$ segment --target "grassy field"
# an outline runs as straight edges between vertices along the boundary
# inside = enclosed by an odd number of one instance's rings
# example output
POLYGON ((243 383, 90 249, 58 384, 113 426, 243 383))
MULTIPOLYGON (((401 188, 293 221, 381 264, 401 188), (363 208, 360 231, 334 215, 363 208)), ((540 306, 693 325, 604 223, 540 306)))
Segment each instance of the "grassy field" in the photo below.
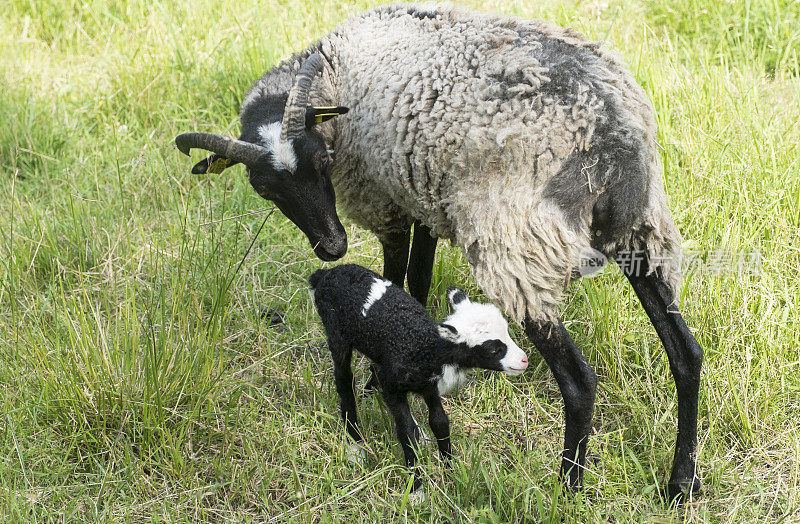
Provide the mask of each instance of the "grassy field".
MULTIPOLYGON (((403 521, 800 521, 800 291, 800 4, 797 0, 659 1, 468 1, 478 9, 552 20, 607 42, 623 56, 655 104, 670 204, 689 250, 702 253, 761 253, 761 271, 698 271, 687 275, 682 291, 684 314, 706 352, 700 398, 699 471, 705 486, 703 495, 677 509, 666 506, 658 493, 670 471, 676 427, 675 393, 664 351, 635 297, 617 270, 573 284, 564 319, 601 378, 590 450, 594 457, 583 494, 565 498, 557 480, 563 418, 561 397, 547 367, 518 330, 516 339, 531 357, 530 370, 516 379, 485 373, 447 402, 457 457, 452 471, 444 470, 432 449, 422 452, 429 502, 418 507, 407 504, 408 479, 388 414, 377 399, 363 399, 359 407, 370 452, 366 469, 348 464, 325 341, 304 287, 308 273, 321 266, 296 228, 251 190, 242 170, 203 178, 189 174, 191 162, 173 147, 173 136, 188 129, 237 134, 237 108, 246 89, 263 71, 376 1, 211 1, 9 0, 0 12, 0 396, 0 520, 27 521, 403 521), (270 307, 286 311, 286 325, 270 329, 260 315, 270 307)), ((458 284, 479 295, 461 253, 444 245, 436 261, 431 312, 441 318, 445 286, 458 284)), ((371 235, 346 223, 352 247, 344 260, 380 269, 380 247, 371 235)), ((357 360, 357 382, 366 381, 365 362, 357 360)))

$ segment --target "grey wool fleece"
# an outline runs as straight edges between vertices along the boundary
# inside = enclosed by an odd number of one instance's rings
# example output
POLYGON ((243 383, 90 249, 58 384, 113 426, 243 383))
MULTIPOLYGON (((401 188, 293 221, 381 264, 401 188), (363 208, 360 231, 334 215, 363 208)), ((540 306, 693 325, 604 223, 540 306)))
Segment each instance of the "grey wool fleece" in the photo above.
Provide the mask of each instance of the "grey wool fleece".
POLYGON ((666 205, 656 141, 656 128, 651 103, 618 57, 599 45, 571 31, 537 21, 481 14, 445 5, 398 5, 381 7, 350 18, 321 40, 269 72, 248 93, 242 105, 242 120, 261 98, 286 92, 303 60, 315 51, 323 54, 325 67, 313 84, 310 101, 316 105, 349 106, 350 113, 318 127, 337 154, 332 173, 339 211, 380 237, 420 220, 436 235, 462 246, 479 287, 513 319, 550 320, 556 316, 561 295, 582 253, 591 247, 611 256, 620 251, 643 250, 675 289, 679 279, 680 237, 666 205))

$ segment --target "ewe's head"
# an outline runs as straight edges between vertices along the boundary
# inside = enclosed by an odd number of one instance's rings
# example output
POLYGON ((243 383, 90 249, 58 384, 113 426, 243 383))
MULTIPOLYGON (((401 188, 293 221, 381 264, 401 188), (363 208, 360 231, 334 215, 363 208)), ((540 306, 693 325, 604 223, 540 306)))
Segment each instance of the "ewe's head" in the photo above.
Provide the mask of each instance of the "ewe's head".
POLYGON ((465 345, 468 349, 468 356, 465 366, 500 371, 512 376, 521 374, 527 367, 528 361, 525 354, 510 337, 507 323, 495 305, 470 302, 463 290, 451 286, 447 293, 454 312, 437 327, 442 337, 455 343, 465 345))
POLYGON ((259 195, 274 202, 279 209, 306 234, 317 256, 322 260, 331 261, 342 257, 347 249, 347 236, 336 212, 334 191, 330 178, 331 158, 322 135, 314 129, 315 125, 348 111, 346 107, 308 107, 309 92, 312 81, 323 67, 322 57, 316 53, 306 59, 297 74, 293 86, 285 98, 275 97, 275 104, 253 105, 243 111, 243 133, 239 140, 207 133, 185 133, 176 138, 177 147, 188 156, 191 147, 212 151, 213 155, 194 166, 192 172, 198 174, 210 172, 218 173, 230 166, 240 162, 246 166, 250 182, 259 195), (255 121, 258 125, 246 125, 255 121))

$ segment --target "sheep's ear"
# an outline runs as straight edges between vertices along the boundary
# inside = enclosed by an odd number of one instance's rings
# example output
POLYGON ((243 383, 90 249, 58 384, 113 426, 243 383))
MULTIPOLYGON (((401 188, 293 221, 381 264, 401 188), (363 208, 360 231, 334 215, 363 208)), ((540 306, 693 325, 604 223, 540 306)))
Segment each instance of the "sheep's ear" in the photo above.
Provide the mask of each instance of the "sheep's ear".
POLYGON ((439 335, 444 339, 453 342, 458 342, 459 336, 457 329, 453 326, 445 323, 441 323, 437 325, 439 335))
POLYGON ((307 107, 305 123, 307 129, 315 125, 326 121, 339 115, 347 113, 349 111, 349 107, 339 106, 331 106, 327 107, 320 106, 316 107, 307 107))
POLYGON ((192 174, 211 174, 209 173, 217 174, 221 173, 227 168, 238 163, 230 159, 217 154, 214 154, 197 163, 192 169, 192 174))
POLYGON ((459 307, 470 303, 469 299, 464 291, 456 287, 449 287, 447 290, 447 296, 450 303, 454 311, 459 308, 459 307))

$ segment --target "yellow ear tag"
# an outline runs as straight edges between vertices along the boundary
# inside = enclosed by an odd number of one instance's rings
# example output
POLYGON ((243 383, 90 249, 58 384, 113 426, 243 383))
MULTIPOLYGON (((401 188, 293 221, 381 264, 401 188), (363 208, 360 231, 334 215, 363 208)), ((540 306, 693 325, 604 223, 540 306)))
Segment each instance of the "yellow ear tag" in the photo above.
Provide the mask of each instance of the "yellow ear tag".
POLYGON ((321 123, 327 119, 323 117, 329 117, 331 118, 339 115, 339 113, 320 113, 322 114, 317 114, 315 117, 315 122, 317 123, 321 123))
POLYGON ((208 174, 219 174, 223 172, 227 168, 232 161, 228 158, 222 157, 218 157, 214 162, 209 165, 206 172, 208 174))

